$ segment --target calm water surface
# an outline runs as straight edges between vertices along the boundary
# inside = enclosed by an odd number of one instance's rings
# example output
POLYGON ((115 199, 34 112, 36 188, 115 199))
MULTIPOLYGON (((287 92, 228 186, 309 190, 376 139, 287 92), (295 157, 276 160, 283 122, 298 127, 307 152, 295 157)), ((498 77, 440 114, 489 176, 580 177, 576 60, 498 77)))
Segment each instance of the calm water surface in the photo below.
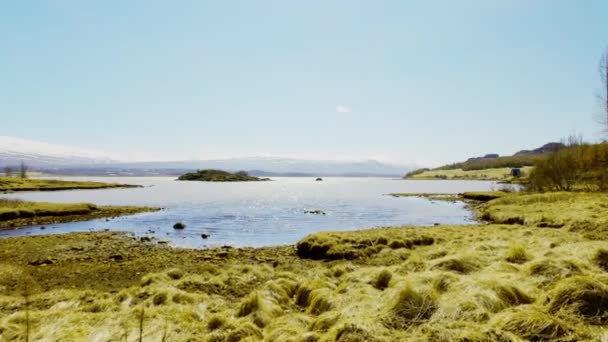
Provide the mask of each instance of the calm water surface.
POLYGON ((44 231, 38 226, 0 232, 0 237, 106 230, 127 231, 137 236, 153 236, 159 240, 168 240, 175 246, 199 248, 222 245, 245 246, 266 246, 292 244, 310 233, 325 230, 351 230, 371 227, 405 225, 461 224, 472 222, 471 213, 464 208, 464 204, 432 201, 419 198, 398 198, 382 195, 395 192, 414 193, 453 193, 489 190, 495 187, 495 183, 478 181, 409 181, 384 178, 325 178, 319 183, 313 178, 275 178, 270 182, 217 183, 197 182, 180 182, 168 177, 144 177, 140 178, 112 177, 72 177, 76 180, 89 180, 137 184, 145 187, 132 189, 82 190, 52 192, 27 192, 0 196, 35 201, 58 202, 90 202, 102 205, 140 205, 166 208, 159 212, 117 218, 107 221, 103 219, 90 221, 49 225, 44 231), (182 221, 188 226, 183 230, 173 230, 173 223, 182 221), (304 210, 324 210, 327 215, 304 214, 304 210), (205 240, 200 237, 204 233, 212 236, 205 240))

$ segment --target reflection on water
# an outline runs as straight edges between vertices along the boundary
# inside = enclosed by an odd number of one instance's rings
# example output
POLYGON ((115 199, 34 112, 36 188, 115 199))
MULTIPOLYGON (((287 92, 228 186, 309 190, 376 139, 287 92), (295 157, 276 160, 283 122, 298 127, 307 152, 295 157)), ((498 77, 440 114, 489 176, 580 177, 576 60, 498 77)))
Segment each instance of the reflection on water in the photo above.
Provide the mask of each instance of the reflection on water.
POLYGON ((30 227, 16 230, 0 231, 0 237, 60 233, 82 231, 117 230, 130 232, 137 236, 152 236, 158 240, 166 240, 177 246, 197 248, 222 245, 245 246, 263 246, 292 244, 312 232, 323 230, 350 230, 370 227, 404 225, 460 224, 470 222, 471 216, 462 203, 436 202, 418 198, 398 198, 382 195, 394 192, 418 193, 423 192, 448 193, 490 190, 495 184, 491 182, 471 181, 407 181, 382 178, 325 178, 321 183, 312 178, 274 178, 272 182, 217 183, 197 182, 180 182, 167 177, 129 178, 107 178, 84 177, 70 179, 106 181, 143 185, 144 188, 15 193, 1 196, 34 201, 61 202, 91 202, 101 205, 140 205, 162 207, 162 211, 112 219, 50 225, 44 231, 37 227, 30 227), (173 230, 173 223, 182 221, 188 226, 183 230, 173 230), (304 210, 323 210, 327 215, 304 214, 304 210), (211 235, 208 239, 202 239, 201 234, 211 235))

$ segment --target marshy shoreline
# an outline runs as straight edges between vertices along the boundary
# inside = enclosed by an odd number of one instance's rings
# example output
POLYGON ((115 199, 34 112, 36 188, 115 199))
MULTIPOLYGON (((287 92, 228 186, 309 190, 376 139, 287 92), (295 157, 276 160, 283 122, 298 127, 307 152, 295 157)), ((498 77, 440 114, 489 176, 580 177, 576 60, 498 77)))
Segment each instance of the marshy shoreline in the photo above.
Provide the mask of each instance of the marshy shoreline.
POLYGON ((304 238, 294 246, 251 248, 180 249, 114 232, 81 233, 0 239, 0 339, 22 340, 27 325, 30 339, 136 341, 140 332, 144 341, 401 341, 510 341, 533 340, 567 341, 596 340, 608 337, 608 250, 606 243, 608 218, 597 213, 608 208, 608 196, 600 193, 566 193, 526 194, 508 194, 475 207, 484 224, 457 226, 382 228, 346 232, 319 232, 304 238))

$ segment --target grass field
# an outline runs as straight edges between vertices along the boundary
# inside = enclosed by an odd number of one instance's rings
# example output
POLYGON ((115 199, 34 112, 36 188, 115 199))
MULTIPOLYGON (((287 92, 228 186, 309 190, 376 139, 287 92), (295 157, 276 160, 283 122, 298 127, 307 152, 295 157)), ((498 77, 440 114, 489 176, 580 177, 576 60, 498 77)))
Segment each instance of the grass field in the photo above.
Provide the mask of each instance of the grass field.
POLYGON ((477 212, 489 225, 383 228, 349 232, 324 232, 310 235, 294 246, 253 249, 222 248, 210 250, 174 249, 153 243, 146 244, 121 234, 108 233, 55 235, 0 240, 0 340, 41 340, 140 341, 174 341, 603 341, 608 339, 608 252, 605 210, 607 195, 576 193, 522 194, 514 193, 480 204, 477 212))
POLYGON ((132 187, 140 187, 133 185, 98 182, 89 182, 73 181, 55 180, 35 178, 28 178, 4 177, 0 176, 0 192, 27 191, 53 191, 64 190, 87 189, 121 188, 132 187))
POLYGON ((120 216, 155 210, 155 208, 123 206, 99 206, 89 203, 54 203, 32 202, 10 199, 4 199, 0 198, 0 229, 5 228, 10 228, 22 226, 47 224, 65 222, 88 220, 96 218, 120 216))
MULTIPOLYGON (((453 180, 486 180, 507 181, 514 180, 510 175, 511 168, 497 168, 493 169, 475 170, 465 171, 461 169, 445 170, 431 170, 420 173, 407 178, 407 179, 432 180, 440 179, 453 180)), ((521 169, 526 175, 531 171, 532 167, 525 167, 521 169)))

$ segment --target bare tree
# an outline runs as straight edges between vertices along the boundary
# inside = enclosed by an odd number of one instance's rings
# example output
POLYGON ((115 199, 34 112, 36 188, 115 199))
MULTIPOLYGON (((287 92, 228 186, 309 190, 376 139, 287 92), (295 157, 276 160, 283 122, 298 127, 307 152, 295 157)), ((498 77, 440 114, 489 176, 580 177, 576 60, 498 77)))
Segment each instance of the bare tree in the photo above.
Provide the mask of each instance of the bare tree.
POLYGON ((599 66, 600 78, 602 87, 598 96, 600 103, 601 112, 600 121, 603 125, 603 128, 608 131, 608 47, 602 56, 601 55, 599 66))
POLYGON ((12 172, 13 172, 11 167, 7 165, 7 166, 4 167, 4 173, 6 177, 10 177, 12 176, 12 172))
POLYGON ((27 172, 28 168, 26 164, 22 161, 20 165, 19 176, 23 179, 27 178, 27 172))

